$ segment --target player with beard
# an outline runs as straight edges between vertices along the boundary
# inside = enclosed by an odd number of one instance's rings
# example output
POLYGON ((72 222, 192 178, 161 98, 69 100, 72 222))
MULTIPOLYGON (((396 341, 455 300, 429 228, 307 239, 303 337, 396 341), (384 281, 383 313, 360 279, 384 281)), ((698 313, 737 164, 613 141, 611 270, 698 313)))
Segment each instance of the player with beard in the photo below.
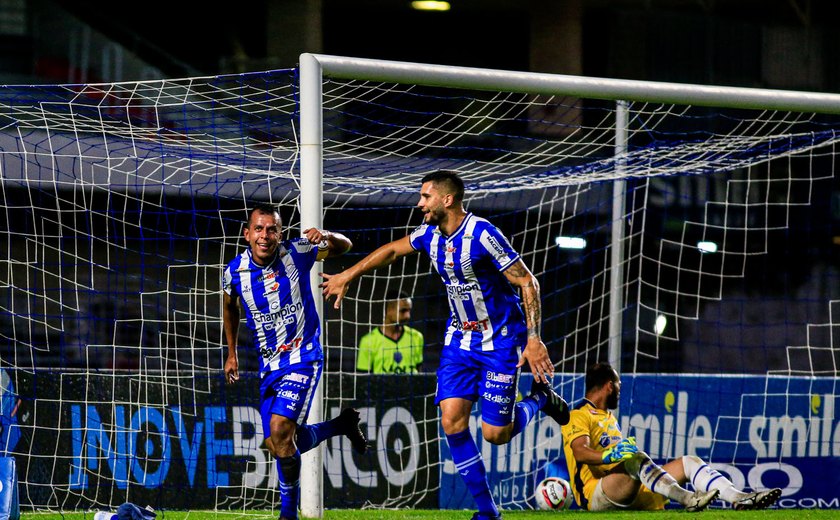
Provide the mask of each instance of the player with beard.
POLYGON ((733 483, 698 457, 693 455, 686 455, 660 466, 653 462, 647 454, 638 450, 633 437, 623 438, 616 417, 609 411, 618 408, 621 384, 618 373, 608 363, 596 363, 588 369, 585 377, 586 397, 571 413, 570 421, 562 427, 564 452, 576 502, 584 509, 599 511, 618 509, 649 510, 663 509, 669 498, 681 504, 689 511, 702 511, 718 497, 732 504, 733 509, 764 509, 775 503, 782 494, 779 488, 748 493, 735 488, 733 483), (689 480, 697 491, 691 492, 681 486, 689 480))
POLYGON ((463 209, 464 183, 456 173, 438 170, 423 177, 418 206, 424 214, 424 222, 409 235, 378 248, 352 267, 336 275, 322 274, 326 281, 321 284, 326 298, 335 297, 335 309, 339 306, 351 282, 369 271, 386 266, 403 256, 421 251, 426 253, 445 284, 450 310, 438 374, 438 383, 435 404, 440 406, 442 425, 455 465, 479 507, 473 519, 492 520, 501 516, 491 494, 483 461, 468 427, 472 406, 481 399, 482 436, 490 443, 503 444, 522 431, 540 409, 562 425, 568 421, 568 406, 549 384, 555 369, 540 335, 541 317, 539 286, 536 279, 501 232, 490 222, 463 209), (535 379, 529 396, 516 403, 519 370, 527 362, 535 379))

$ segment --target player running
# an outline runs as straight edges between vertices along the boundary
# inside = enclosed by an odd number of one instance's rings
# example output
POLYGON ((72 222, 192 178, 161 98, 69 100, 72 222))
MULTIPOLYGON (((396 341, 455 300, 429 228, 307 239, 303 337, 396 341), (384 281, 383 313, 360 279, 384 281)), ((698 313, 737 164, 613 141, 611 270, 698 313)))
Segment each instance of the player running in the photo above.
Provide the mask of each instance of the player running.
POLYGON ((338 274, 324 274, 323 292, 327 300, 335 296, 335 308, 339 308, 351 282, 369 271, 388 265, 403 256, 421 251, 426 253, 445 284, 449 302, 450 315, 437 375, 438 381, 435 403, 440 406, 442 425, 455 465, 479 507, 472 519, 481 520, 499 519, 501 515, 492 497, 483 462, 468 427, 472 405, 481 399, 483 439, 494 444, 503 444, 522 431, 540 409, 560 424, 568 422, 569 407, 550 385, 554 367, 540 335, 541 313, 539 286, 536 279, 499 230, 486 220, 466 211, 463 206, 464 186, 462 179, 452 172, 438 171, 423 177, 418 206, 424 214, 424 222, 409 235, 380 247, 353 266, 338 274), (519 402, 515 402, 520 367, 527 362, 535 378, 530 395, 519 402))
POLYGON ((282 241, 281 216, 273 206, 261 204, 256 206, 250 213, 244 236, 250 246, 227 265, 223 275, 223 325, 228 348, 228 355, 224 369, 227 383, 232 384, 238 380, 237 342, 240 319, 239 300, 245 309, 247 326, 252 332, 254 346, 260 355, 260 408, 266 445, 277 461, 281 505, 280 520, 297 518, 301 455, 328 438, 342 434, 348 437, 355 451, 365 453, 367 442, 359 428, 360 414, 352 408, 344 409, 336 419, 312 425, 305 424, 312 398, 322 373, 323 354, 320 343, 320 325, 308 275, 316 260, 345 253, 353 244, 341 234, 311 228, 304 231, 305 237, 282 241))

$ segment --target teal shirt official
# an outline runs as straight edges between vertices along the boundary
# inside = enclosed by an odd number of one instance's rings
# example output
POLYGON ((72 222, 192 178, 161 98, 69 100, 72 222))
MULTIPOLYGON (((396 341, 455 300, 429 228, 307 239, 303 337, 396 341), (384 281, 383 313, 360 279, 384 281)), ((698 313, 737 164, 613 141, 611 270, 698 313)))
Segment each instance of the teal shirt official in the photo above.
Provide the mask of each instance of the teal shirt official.
POLYGON ((379 374, 386 373, 416 373, 423 361, 424 338, 422 333, 417 330, 407 326, 403 326, 403 331, 400 337, 396 341, 384 335, 379 327, 366 334, 361 338, 357 360, 357 370, 379 374))

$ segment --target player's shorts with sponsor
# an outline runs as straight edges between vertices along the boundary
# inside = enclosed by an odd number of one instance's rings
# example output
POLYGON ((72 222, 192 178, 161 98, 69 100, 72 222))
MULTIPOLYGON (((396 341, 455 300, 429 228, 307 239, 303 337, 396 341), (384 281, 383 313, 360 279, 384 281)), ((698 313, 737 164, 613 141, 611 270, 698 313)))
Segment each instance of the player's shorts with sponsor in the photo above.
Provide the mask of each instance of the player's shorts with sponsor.
POLYGON ((439 367, 437 371, 437 388, 435 405, 448 398, 461 398, 481 403, 482 421, 497 426, 505 426, 511 422, 517 393, 519 370, 516 366, 520 356, 521 348, 508 348, 490 351, 467 351, 454 346, 445 346, 442 352, 439 367))
POLYGON ((266 438, 270 436, 270 423, 272 415, 279 415, 301 424, 305 423, 317 385, 321 376, 322 366, 321 362, 301 363, 287 366, 275 371, 267 372, 261 384, 260 410, 264 434, 266 438))
POLYGON ((643 485, 641 486, 637 495, 632 503, 625 505, 619 504, 609 499, 604 492, 602 486, 603 479, 594 478, 588 480, 584 485, 584 495, 587 499, 588 503, 588 509, 591 511, 602 511, 627 509, 648 511, 664 509, 664 506, 669 502, 668 498, 653 492, 643 485))

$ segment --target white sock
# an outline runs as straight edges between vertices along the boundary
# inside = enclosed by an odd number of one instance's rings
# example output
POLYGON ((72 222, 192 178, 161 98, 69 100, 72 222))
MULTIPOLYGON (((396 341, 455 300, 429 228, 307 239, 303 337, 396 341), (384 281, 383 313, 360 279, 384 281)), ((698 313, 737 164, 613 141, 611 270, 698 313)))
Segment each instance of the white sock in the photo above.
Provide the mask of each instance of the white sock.
POLYGON ((722 474, 716 470, 712 468, 700 458, 695 456, 686 455, 682 457, 685 473, 695 489, 705 491, 716 489, 720 492, 719 497, 728 502, 733 503, 747 497, 749 494, 735 488, 733 483, 722 474))
POLYGON ((642 452, 637 452, 632 459, 625 462, 625 469, 631 477, 639 480, 650 490, 667 497, 685 506, 693 494, 679 485, 677 481, 661 467, 652 461, 648 455, 642 452))

